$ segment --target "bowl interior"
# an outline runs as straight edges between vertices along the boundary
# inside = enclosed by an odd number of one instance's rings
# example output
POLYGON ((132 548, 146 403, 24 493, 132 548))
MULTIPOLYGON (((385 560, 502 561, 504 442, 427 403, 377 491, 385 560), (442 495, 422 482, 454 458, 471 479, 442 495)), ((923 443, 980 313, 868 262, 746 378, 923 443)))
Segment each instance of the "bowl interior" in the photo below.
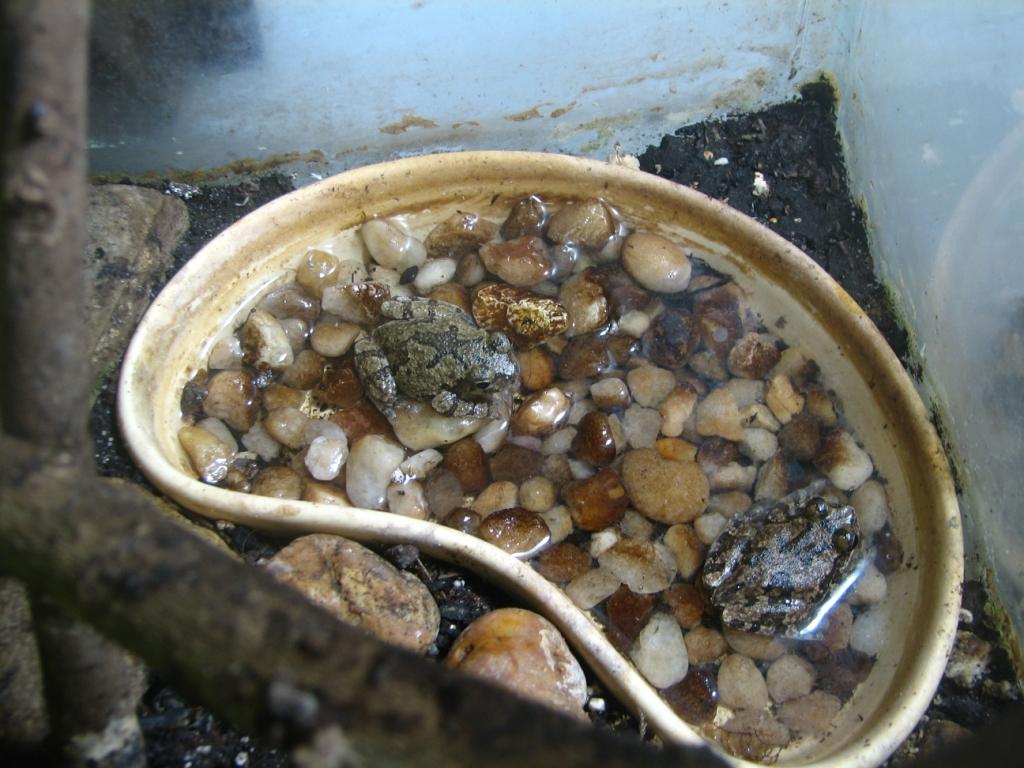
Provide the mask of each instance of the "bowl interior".
MULTIPOLYGON (((962 566, 959 515, 946 459, 912 383, 872 323, 843 290, 802 252, 738 212, 688 189, 642 173, 600 163, 552 155, 493 152, 425 156, 347 172, 285 196, 246 217, 213 240, 174 278, 148 311, 126 356, 120 389, 119 414, 128 445, 139 466, 161 490, 196 512, 267 528, 292 531, 341 530, 366 539, 399 540, 407 533, 385 513, 348 510, 349 523, 338 524, 338 508, 240 495, 198 483, 178 442, 181 386, 202 366, 212 344, 244 319, 248 311, 271 286, 286 279, 309 247, 330 241, 339 253, 356 245, 352 228, 375 216, 409 214, 413 232, 424 234, 432 223, 459 208, 496 218, 517 198, 532 193, 547 198, 600 197, 634 224, 680 241, 751 293, 751 304, 772 331, 813 358, 886 482, 893 512, 892 524, 910 564, 890 576, 887 639, 870 676, 843 709, 834 731, 827 739, 784 751, 780 762, 855 765, 879 763, 905 737, 926 707, 939 680, 955 630, 962 566)), ((460 552, 459 546, 422 528, 416 535, 432 540, 435 552, 480 568, 480 561, 460 552)), ((498 573, 497 580, 516 591, 519 570, 498 573)))

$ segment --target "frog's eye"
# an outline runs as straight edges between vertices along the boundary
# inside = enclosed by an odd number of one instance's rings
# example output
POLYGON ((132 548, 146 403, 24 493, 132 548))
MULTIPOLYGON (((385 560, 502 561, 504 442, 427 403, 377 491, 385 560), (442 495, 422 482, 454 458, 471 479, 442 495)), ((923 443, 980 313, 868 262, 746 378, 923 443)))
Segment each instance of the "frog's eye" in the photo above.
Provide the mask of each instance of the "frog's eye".
POLYGON ((510 340, 504 333, 496 332, 490 335, 488 342, 490 347, 493 351, 502 353, 510 351, 512 347, 510 340))
POLYGON ((832 541, 834 546, 837 551, 844 554, 850 552, 857 546, 858 540, 858 535, 856 531, 849 527, 844 526, 836 530, 832 537, 832 541))
POLYGON ((822 517, 827 516, 829 509, 827 502, 823 498, 818 497, 812 499, 809 503, 819 516, 822 517))

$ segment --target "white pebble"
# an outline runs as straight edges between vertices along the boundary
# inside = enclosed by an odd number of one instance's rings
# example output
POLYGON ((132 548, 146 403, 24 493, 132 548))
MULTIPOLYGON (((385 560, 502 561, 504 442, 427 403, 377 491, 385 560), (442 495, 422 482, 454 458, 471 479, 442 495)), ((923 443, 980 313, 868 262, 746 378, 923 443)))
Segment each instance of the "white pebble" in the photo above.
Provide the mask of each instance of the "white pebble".
POLYGON ((321 481, 329 481, 337 477, 348 456, 347 440, 321 436, 315 438, 308 447, 304 461, 306 467, 314 478, 321 481))
POLYGON ((342 284, 349 283, 354 283, 366 281, 368 277, 366 266, 362 261, 354 259, 344 259, 339 262, 338 269, 338 283, 342 284))
POLYGON ((798 413, 804 408, 804 397, 794 388, 790 379, 782 374, 774 374, 771 379, 765 395, 765 401, 772 413, 779 422, 786 424, 798 413))
POLYGON ((872 656, 876 655, 881 649, 884 644, 887 621, 887 617, 884 606, 876 606, 858 615, 854 620, 849 644, 853 649, 872 656))
POLYGON ((472 504, 472 509, 484 518, 496 511, 507 509, 518 506, 518 486, 510 480, 494 481, 481 491, 472 504))
POLYGON ((280 369, 291 365, 294 359, 294 353, 289 338, 278 320, 267 311, 254 308, 242 329, 241 336, 242 345, 255 364, 263 364, 275 369, 280 369))
POLYGON ((850 599, 851 604, 858 605, 871 605, 879 603, 885 599, 887 592, 887 583, 885 575, 872 563, 867 566, 854 585, 850 599))
POLYGON ((475 432, 473 436, 486 454, 492 454, 498 450, 504 442, 509 429, 509 421, 506 419, 495 419, 487 421, 475 432))
POLYGON ((632 448, 648 448, 653 447, 661 431, 662 421, 661 415, 657 410, 637 405, 628 407, 623 415, 622 423, 627 441, 632 448))
POLYGON ((711 513, 716 513, 726 518, 730 518, 737 513, 745 511, 752 505, 752 500, 749 494, 739 491, 731 491, 723 493, 714 494, 710 497, 706 512, 711 513))
POLYGON ((620 317, 618 322, 619 330, 624 334, 638 338, 646 332, 650 326, 651 319, 646 313, 640 310, 631 310, 620 317))
POLYGON ((520 504, 526 510, 538 513, 544 512, 553 506, 557 498, 557 492, 553 484, 548 478, 541 476, 526 479, 521 485, 519 490, 520 504))
POLYGON ((375 282, 382 283, 392 289, 392 294, 394 294, 394 289, 400 285, 402 275, 401 271, 374 264, 369 267, 369 279, 375 282))
POLYGON ((632 591, 642 594, 655 594, 668 588, 677 573, 676 561, 670 549, 662 543, 654 543, 629 539, 621 539, 596 557, 600 565, 616 574, 632 591))
POLYGON ((379 435, 368 435, 359 439, 351 449, 346 475, 346 491, 350 499, 355 506, 373 509, 383 509, 386 501, 386 492, 393 472, 405 458, 405 453, 402 447, 379 435))
POLYGON ((625 536, 636 539, 643 540, 648 540, 653 537, 655 530, 654 524, 647 518, 634 509, 631 508, 626 510, 623 516, 618 523, 619 528, 625 536))
POLYGON ((233 454, 238 452, 238 444, 228 427, 219 419, 210 417, 199 421, 196 426, 207 431, 219 439, 233 454))
POLYGON ((737 404, 741 410, 757 403, 763 403, 766 390, 765 382, 761 380, 738 378, 733 378, 721 386, 732 393, 737 404))
POLYGON ((604 410, 611 410, 628 405, 629 401, 629 393, 625 382, 618 378, 610 377, 594 382, 590 387, 590 394, 596 405, 604 410))
POLYGON ((841 490, 850 491, 864 483, 873 474, 873 466, 870 456, 857 444, 855 439, 847 431, 835 430, 828 434, 824 440, 819 460, 819 465, 833 484, 841 490))
POLYGON ((572 403, 567 420, 567 424, 574 426, 578 424, 587 413, 596 410, 596 406, 594 402, 588 398, 577 399, 572 403))
POLYGON ((412 236, 399 221, 392 219, 373 219, 360 226, 359 234, 376 264, 402 272, 412 266, 420 266, 425 262, 427 255, 424 244, 412 236))
POLYGON ((362 328, 354 323, 327 324, 321 323, 314 328, 310 338, 310 344, 314 351, 326 357, 339 357, 348 352, 357 336, 362 332, 362 328))
POLYGON ((308 419, 302 411, 293 407, 282 407, 269 412, 263 423, 264 428, 274 440, 294 450, 300 449, 306 445, 305 430, 308 419))
POLYGON ((868 480, 851 495, 850 502, 856 511, 859 525, 863 534, 869 535, 881 530, 889 519, 889 504, 885 488, 878 480, 868 480))
POLYGON ((435 468, 443 461, 443 455, 435 449, 431 448, 419 452, 411 456, 402 462, 399 466, 399 470, 404 477, 415 479, 423 479, 435 468))
POLYGON ((392 483, 387 490, 388 511, 406 517, 424 520, 430 516, 429 507, 425 497, 423 485, 419 481, 412 480, 404 483, 392 483))
POLYGON ((621 537, 619 531, 613 527, 609 527, 595 533, 591 537, 588 548, 589 553, 593 558, 597 558, 619 541, 621 537))
POLYGON ((217 341, 211 348, 207 365, 209 370, 233 370, 241 368, 243 361, 243 353, 240 341, 236 336, 232 334, 217 341))
POLYGON ((538 514, 547 525, 551 535, 551 543, 554 544, 564 540, 573 530, 573 522, 566 506, 562 505, 556 505, 548 510, 538 514))
POLYGON ((541 448, 541 453, 545 455, 558 455, 567 454, 577 433, 576 428, 569 427, 555 432, 544 439, 541 448))
POLYGON ((727 519, 718 513, 705 513, 697 518, 693 523, 694 529, 702 543, 709 545, 713 543, 727 524, 727 519))
POLYGON ((256 422, 250 430, 242 436, 241 441, 244 447, 260 456, 265 461, 270 462, 277 458, 280 452, 281 446, 264 428, 262 422, 256 422))
POLYGON ((691 266, 689 258, 679 245, 659 235, 645 232, 635 232, 625 239, 621 253, 621 261, 624 269, 643 287, 659 293, 676 293, 685 289, 689 282, 691 274, 691 266))
POLYGON ((581 609, 588 610, 609 597, 621 586, 621 580, 607 569, 601 568, 596 568, 590 570, 574 579, 565 586, 564 590, 570 599, 581 609))
POLYGON ((766 676, 766 682, 769 693, 773 701, 782 702, 808 694, 813 688, 816 677, 814 667, 806 660, 790 652, 776 660, 769 666, 766 676))
POLYGON ((278 321, 287 336, 294 354, 300 352, 305 346, 308 329, 307 325, 303 320, 296 318, 283 318, 278 321))
POLYGON ((577 459, 569 459, 570 476, 575 480, 584 480, 594 476, 596 473, 596 469, 588 463, 577 459))
POLYGON ((425 263, 419 270, 413 283, 417 291, 421 294, 426 294, 435 288, 451 281, 455 274, 458 262, 450 258, 436 258, 425 263))
POLYGON ((653 615, 639 635, 629 655, 643 676, 656 688, 667 688, 682 680, 688 672, 688 655, 681 628, 673 617, 663 612, 658 612, 653 615))
POLYGON ((718 683, 720 703, 733 709, 750 709, 759 710, 767 707, 769 703, 769 696, 766 683, 760 671, 751 659, 741 654, 730 654, 722 662, 718 672, 718 683))
POLYGON ((343 441, 347 444, 347 436, 343 429, 337 424, 326 419, 308 419, 304 426, 303 433, 304 443, 309 444, 319 437, 325 437, 338 440, 343 441))
POLYGON ((739 444, 739 451, 755 462, 764 462, 771 458, 778 449, 778 440, 775 434, 766 429, 746 428, 743 432, 743 438, 739 444))
POLYGON ((661 433, 669 437, 679 437, 683 432, 693 412, 698 399, 697 393, 689 387, 681 386, 676 388, 660 403, 659 412, 662 418, 661 433))
POLYGON ((779 721, 798 734, 818 736, 828 732, 842 705, 839 699, 834 695, 818 689, 805 696, 785 702, 779 708, 778 713, 779 721))
POLYGON ((631 370, 627 373, 627 382, 634 401, 641 406, 655 408, 661 403, 676 386, 676 379, 672 371, 654 366, 644 365, 631 370))
POLYGON ((725 387, 718 387, 697 404, 695 414, 696 419, 695 426, 698 433, 703 436, 719 436, 732 441, 743 440, 743 430, 740 413, 733 393, 725 387))

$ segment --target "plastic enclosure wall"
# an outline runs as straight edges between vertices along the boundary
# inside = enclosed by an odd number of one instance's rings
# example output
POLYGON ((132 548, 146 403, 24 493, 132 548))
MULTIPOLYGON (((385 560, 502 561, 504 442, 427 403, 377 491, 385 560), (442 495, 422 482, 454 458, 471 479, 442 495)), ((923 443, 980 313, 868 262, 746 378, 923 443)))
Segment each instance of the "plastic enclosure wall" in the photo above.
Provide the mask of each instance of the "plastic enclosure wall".
POLYGON ((792 98, 798 86, 827 70, 840 90, 840 123, 855 191, 866 204, 877 265, 908 319, 925 372, 925 392, 945 420, 961 480, 969 548, 993 566, 1006 609, 1024 633, 1024 519, 1015 502, 1024 496, 1024 396, 1024 214, 1024 5, 1012 2, 938 3, 921 0, 759 0, 621 3, 608 0, 522 0, 516 3, 440 0, 422 2, 233 0, 197 10, 187 1, 96 6, 90 156, 93 171, 174 174, 173 169, 212 169, 242 159, 265 160, 293 152, 298 184, 351 167, 404 155, 456 149, 530 149, 605 158, 617 143, 634 153, 685 123, 792 98))

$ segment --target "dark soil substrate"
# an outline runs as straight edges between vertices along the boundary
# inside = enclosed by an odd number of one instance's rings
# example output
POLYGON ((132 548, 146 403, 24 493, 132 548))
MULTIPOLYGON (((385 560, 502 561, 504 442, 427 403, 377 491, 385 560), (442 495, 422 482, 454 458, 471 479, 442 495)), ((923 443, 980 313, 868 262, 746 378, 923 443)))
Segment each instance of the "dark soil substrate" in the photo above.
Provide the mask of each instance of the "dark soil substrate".
MULTIPOLYGON (((907 362, 907 335, 876 276, 866 237, 863 213, 850 196, 845 166, 837 134, 832 88, 823 82, 803 88, 802 99, 753 113, 700 123, 677 131, 640 154, 641 168, 721 200, 758 220, 802 249, 833 276, 868 313, 899 357, 907 362), (762 172, 772 191, 766 198, 753 195, 754 172, 762 172), (713 163, 726 157, 728 164, 713 163)), ((286 755, 235 732, 200 708, 189 706, 160 680, 154 679, 140 709, 149 766, 286 766, 286 755)), ((441 658, 460 631, 480 614, 509 601, 472 573, 424 557, 408 546, 391 548, 382 554, 423 579, 437 599, 442 617, 441 635, 429 655, 441 658)), ((190 214, 190 228, 175 253, 174 271, 220 231, 255 208, 294 188, 290 178, 281 174, 272 174, 226 186, 204 186, 184 199, 190 214)), ((969 690, 946 678, 921 725, 897 757, 911 757, 936 723, 953 723, 975 731, 1008 705, 1005 698, 984 693, 980 684, 969 690)), ((97 464, 103 474, 142 480, 120 440, 114 422, 115 383, 112 379, 102 385, 92 416, 97 464)), ((272 554, 282 544, 241 526, 217 527, 227 542, 252 564, 272 554)), ((985 592, 980 584, 969 584, 964 598, 973 616, 963 627, 996 644, 999 635, 984 617, 985 592)), ((639 734, 638 723, 609 698, 607 710, 593 717, 599 726, 639 734)), ((1014 680, 1006 652, 996 647, 988 675, 991 680, 1014 680)), ((168 179, 164 191, 173 190, 168 179)))

